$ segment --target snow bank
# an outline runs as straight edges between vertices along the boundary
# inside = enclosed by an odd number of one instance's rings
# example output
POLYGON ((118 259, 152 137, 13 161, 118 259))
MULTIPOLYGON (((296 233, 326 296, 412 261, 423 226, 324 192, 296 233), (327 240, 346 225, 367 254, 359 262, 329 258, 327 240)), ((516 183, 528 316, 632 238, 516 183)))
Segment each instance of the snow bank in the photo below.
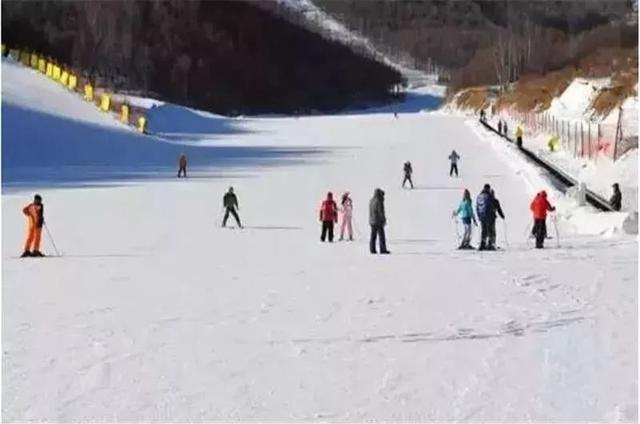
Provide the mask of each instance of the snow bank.
POLYGON ((590 119, 592 114, 591 105, 594 99, 597 95, 600 89, 609 85, 611 81, 610 78, 596 79, 592 79, 576 78, 558 98, 553 99, 547 112, 558 118, 568 120, 578 120, 582 121, 590 119))

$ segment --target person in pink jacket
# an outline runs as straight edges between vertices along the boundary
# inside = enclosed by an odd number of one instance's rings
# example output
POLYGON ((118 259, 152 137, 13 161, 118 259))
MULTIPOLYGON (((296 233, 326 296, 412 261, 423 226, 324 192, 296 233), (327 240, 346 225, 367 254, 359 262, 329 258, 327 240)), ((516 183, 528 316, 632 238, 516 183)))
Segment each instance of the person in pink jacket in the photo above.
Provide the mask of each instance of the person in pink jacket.
POLYGON ((340 241, 344 240, 345 227, 348 231, 349 240, 353 242, 352 217, 352 211, 353 207, 349 192, 345 192, 342 196, 341 202, 341 206, 340 210, 342 213, 342 219, 340 233, 340 241))

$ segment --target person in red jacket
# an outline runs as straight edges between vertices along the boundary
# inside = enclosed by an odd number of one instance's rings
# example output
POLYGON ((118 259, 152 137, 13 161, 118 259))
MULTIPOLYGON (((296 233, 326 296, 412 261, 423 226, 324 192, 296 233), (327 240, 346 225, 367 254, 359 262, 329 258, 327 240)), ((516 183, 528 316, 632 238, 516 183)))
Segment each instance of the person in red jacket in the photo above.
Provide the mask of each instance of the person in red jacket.
POLYGON ((338 218, 337 209, 337 203, 333 200, 333 196, 331 192, 328 192, 326 199, 322 202, 319 215, 319 218, 322 224, 321 241, 324 242, 328 235, 329 242, 333 242, 334 234, 334 223, 337 223, 338 218))
POLYGON ((530 208, 533 213, 534 221, 533 233, 535 234, 536 240, 536 248, 543 248, 543 245, 546 233, 546 217, 548 211, 555 211, 555 207, 551 205, 547 199, 547 195, 546 191, 539 192, 531 203, 530 208))

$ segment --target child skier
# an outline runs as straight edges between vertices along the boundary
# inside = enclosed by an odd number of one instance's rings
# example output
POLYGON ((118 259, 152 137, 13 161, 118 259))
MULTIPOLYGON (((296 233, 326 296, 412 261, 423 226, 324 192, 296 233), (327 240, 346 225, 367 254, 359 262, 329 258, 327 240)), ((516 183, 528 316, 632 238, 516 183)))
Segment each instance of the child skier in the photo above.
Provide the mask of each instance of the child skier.
POLYGON ((344 240, 345 226, 348 232, 349 241, 353 241, 352 220, 352 211, 353 207, 349 192, 345 192, 342 197, 341 201, 341 205, 342 219, 340 231, 340 236, 339 240, 342 241, 344 240))
POLYGON ((334 233, 334 223, 337 223, 338 218, 337 215, 337 207, 336 203, 333 199, 332 192, 328 192, 326 199, 322 202, 319 215, 319 218, 322 224, 321 241, 324 242, 328 234, 328 241, 333 243, 334 233))
POLYGON ((451 162, 450 167, 450 177, 452 176, 454 171, 455 171, 456 177, 458 177, 458 171, 457 162, 460 158, 460 157, 454 149, 451 154, 450 154, 448 158, 451 162))
POLYGON ((536 248, 541 249, 543 246, 546 233, 546 217, 548 211, 555 211, 555 207, 552 206, 547 199, 547 195, 546 191, 541 191, 535 197, 530 206, 534 219, 534 223, 533 232, 536 238, 536 248))
POLYGON ((471 239, 471 222, 473 221, 474 225, 477 226, 477 222, 473 210, 471 196, 469 190, 465 189, 463 193, 463 197, 457 209, 453 211, 452 217, 458 216, 461 220, 464 227, 464 232, 461 243, 458 249, 474 249, 474 247, 470 245, 471 239))
POLYGON ((40 194, 35 194, 33 202, 23 208, 23 214, 27 216, 28 220, 28 233, 23 252, 21 256, 22 258, 31 256, 32 257, 41 257, 45 256, 39 250, 41 239, 42 229, 44 225, 44 207, 40 194))
POLYGON ((406 182, 409 181, 410 184, 412 189, 414 188, 411 176, 412 174, 412 166, 409 160, 404 163, 403 169, 404 171, 404 178, 402 184, 402 188, 404 188, 406 182))

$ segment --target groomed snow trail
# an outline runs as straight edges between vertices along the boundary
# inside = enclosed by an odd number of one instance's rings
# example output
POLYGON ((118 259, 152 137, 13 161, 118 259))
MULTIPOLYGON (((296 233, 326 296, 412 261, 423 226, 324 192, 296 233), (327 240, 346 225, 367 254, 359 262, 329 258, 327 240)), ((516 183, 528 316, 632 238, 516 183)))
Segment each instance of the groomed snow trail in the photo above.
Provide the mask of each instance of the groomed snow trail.
MULTIPOLYGON (((173 143, 253 149, 276 148, 287 156, 200 163, 186 180, 174 180, 173 162, 154 177, 94 186, 27 186, 3 193, 3 418, 7 421, 43 421, 356 420, 590 421, 637 420, 637 241, 627 237, 588 237, 561 233, 561 249, 550 239, 545 250, 536 252, 525 241, 532 191, 512 167, 460 118, 436 114, 373 114, 325 117, 227 120, 238 129, 224 135, 163 130, 173 143), (486 181, 494 187, 507 216, 506 227, 498 220, 498 240, 504 252, 462 252, 455 250, 456 232, 451 213, 467 187, 475 197, 486 181), (36 191, 43 195, 47 222, 64 257, 18 260, 26 225, 20 211, 36 191), (329 189, 337 196, 348 190, 354 199, 356 242, 319 243, 318 205, 329 189), (385 189, 390 256, 373 256, 368 253, 368 201, 376 186, 385 189), (220 228, 222 195, 231 184, 236 189, 246 230, 220 228), (412 160, 416 190, 401 190, 403 161, 412 160), (461 155, 460 178, 449 178, 447 156, 454 147, 461 155)), ((3 153, 14 143, 39 143, 32 136, 19 137, 10 129, 21 124, 3 120, 3 153)), ((168 144, 157 138, 143 138, 159 149, 168 144)), ((53 107, 64 93, 40 100, 53 107)), ((3 79, 3 109, 13 100, 6 90, 3 79)), ((74 110, 89 107, 66 98, 74 110)), ((86 143, 97 142, 85 127, 86 143)), ((165 125, 176 111, 167 107, 165 125)))

